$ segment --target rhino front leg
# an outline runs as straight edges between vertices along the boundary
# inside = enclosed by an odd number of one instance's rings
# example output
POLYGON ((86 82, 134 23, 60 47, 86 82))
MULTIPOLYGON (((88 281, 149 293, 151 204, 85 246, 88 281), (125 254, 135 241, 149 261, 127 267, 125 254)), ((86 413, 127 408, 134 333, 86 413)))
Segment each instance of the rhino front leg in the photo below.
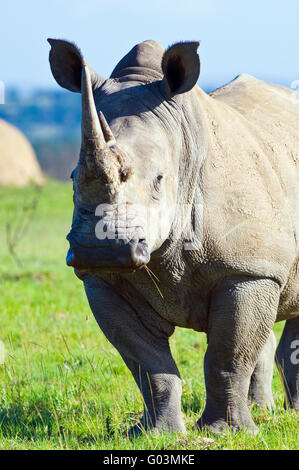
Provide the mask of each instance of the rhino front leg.
POLYGON ((284 404, 284 408, 293 408, 299 411, 299 317, 285 321, 285 326, 276 353, 276 362, 283 381, 285 397, 284 404))
POLYGON ((144 407, 144 416, 140 424, 130 430, 130 434, 136 435, 144 429, 153 429, 159 431, 185 432, 181 408, 181 382, 179 372, 171 354, 168 339, 174 330, 173 326, 161 319, 161 322, 157 319, 146 324, 144 318, 140 319, 137 312, 111 286, 100 280, 89 278, 84 283, 90 306, 100 327, 107 338, 120 353, 124 361, 131 371, 143 397, 144 407))
POLYGON ((272 331, 267 341, 258 358, 255 368, 251 377, 249 391, 249 404, 255 404, 261 407, 274 407, 274 401, 272 391, 272 380, 273 376, 274 362, 276 343, 276 339, 273 331, 272 331))
POLYGON ((206 406, 201 418, 197 423, 199 427, 207 427, 215 434, 226 430, 228 425, 234 430, 245 428, 256 432, 257 429, 250 415, 247 402, 250 380, 259 356, 271 332, 276 317, 279 297, 279 286, 271 280, 267 279, 244 278, 226 279, 212 292, 209 315, 208 338, 208 345, 204 365, 207 397, 206 406))
POLYGON ((136 382, 142 394, 144 405, 144 410, 143 415, 139 422, 129 430, 129 437, 136 437, 145 430, 173 432, 181 432, 186 433, 181 410, 181 381, 178 374, 171 372, 169 367, 168 371, 156 373, 151 371, 151 367, 142 368, 140 364, 123 356, 125 362, 131 371, 136 382))

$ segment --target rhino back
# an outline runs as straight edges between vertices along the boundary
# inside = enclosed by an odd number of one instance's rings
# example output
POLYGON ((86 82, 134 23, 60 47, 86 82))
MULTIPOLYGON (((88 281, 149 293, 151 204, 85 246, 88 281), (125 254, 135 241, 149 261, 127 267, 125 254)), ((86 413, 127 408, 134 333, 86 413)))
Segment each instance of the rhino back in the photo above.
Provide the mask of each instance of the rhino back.
POLYGON ((274 278, 284 288, 294 284, 293 297, 299 295, 298 268, 299 208, 298 201, 299 175, 299 106, 290 90, 268 84, 249 76, 241 76, 237 80, 208 96, 198 90, 198 98, 204 108, 207 121, 209 148, 203 167, 200 185, 202 192, 204 213, 203 248, 203 258, 206 262, 199 269, 213 271, 217 277, 228 271, 274 278))

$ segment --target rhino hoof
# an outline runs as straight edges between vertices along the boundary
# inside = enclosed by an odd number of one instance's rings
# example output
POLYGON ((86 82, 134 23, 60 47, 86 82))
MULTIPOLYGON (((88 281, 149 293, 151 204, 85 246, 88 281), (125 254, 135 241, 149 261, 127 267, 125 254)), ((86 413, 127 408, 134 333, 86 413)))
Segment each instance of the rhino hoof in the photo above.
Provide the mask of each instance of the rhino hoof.
POLYGON ((224 434, 234 433, 240 431, 247 431, 245 432, 255 435, 259 433, 259 429, 252 420, 243 424, 234 424, 232 423, 228 424, 225 420, 221 419, 207 422, 201 418, 201 419, 197 421, 196 426, 198 430, 202 431, 206 430, 215 435, 224 434))
POLYGON ((170 424, 159 426, 152 427, 150 426, 146 426, 143 424, 143 420, 141 420, 135 425, 130 428, 126 434, 129 439, 132 439, 137 438, 144 434, 145 432, 149 432, 155 435, 162 434, 165 430, 165 432, 178 433, 185 435, 187 432, 185 427, 183 423, 170 424))

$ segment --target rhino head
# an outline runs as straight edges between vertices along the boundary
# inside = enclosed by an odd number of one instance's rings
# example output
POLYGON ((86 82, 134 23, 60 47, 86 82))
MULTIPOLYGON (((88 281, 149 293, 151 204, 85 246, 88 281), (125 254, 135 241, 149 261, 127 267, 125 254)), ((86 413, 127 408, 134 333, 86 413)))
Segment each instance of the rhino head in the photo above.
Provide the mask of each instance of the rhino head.
POLYGON ((152 253, 157 251, 169 236, 175 215, 177 198, 180 191, 179 170, 182 148, 185 144, 185 137, 182 131, 182 95, 192 89, 199 76, 200 64, 197 52, 198 42, 177 43, 166 51, 155 41, 146 41, 136 46, 121 60, 107 80, 98 75, 85 61, 79 49, 73 44, 62 40, 48 39, 51 46, 50 57, 51 70, 58 84, 69 90, 82 94, 82 138, 79 162, 72 174, 74 195, 74 209, 72 227, 68 237, 70 247, 67 257, 67 264, 82 272, 110 272, 133 271, 148 263, 152 253))

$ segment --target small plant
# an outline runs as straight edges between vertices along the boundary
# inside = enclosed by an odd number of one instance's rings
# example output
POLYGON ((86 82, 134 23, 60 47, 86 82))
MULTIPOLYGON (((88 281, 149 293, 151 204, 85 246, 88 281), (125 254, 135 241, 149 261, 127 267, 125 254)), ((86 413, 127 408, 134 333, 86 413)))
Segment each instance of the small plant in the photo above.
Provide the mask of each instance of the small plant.
POLYGON ((9 252, 19 267, 22 267, 22 263, 16 251, 17 246, 26 233, 34 216, 40 197, 41 188, 39 186, 35 186, 35 194, 30 201, 25 201, 19 208, 19 210, 14 213, 14 217, 13 221, 8 221, 5 226, 6 234, 6 241, 9 252))

